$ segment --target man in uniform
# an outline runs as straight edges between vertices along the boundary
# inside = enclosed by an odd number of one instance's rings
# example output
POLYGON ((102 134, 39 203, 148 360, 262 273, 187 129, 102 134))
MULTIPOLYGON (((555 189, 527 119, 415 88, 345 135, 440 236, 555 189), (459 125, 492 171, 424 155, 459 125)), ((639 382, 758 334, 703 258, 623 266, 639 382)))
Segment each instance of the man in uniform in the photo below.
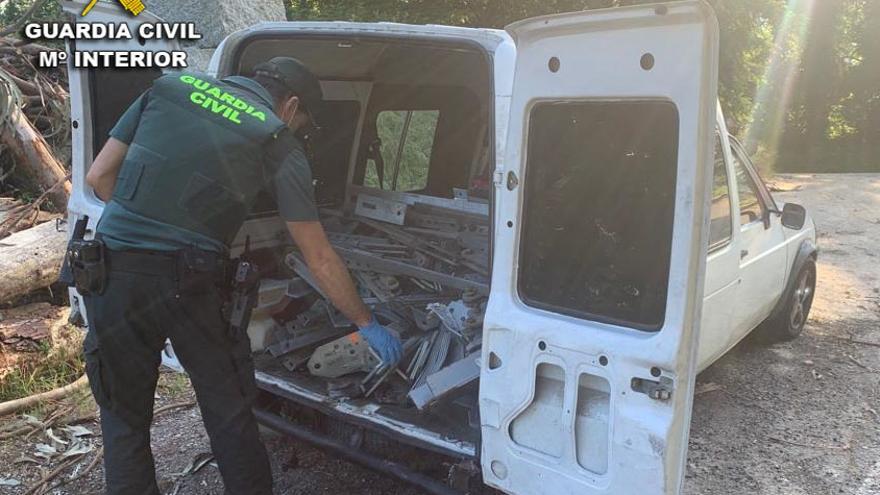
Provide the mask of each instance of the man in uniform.
POLYGON ((272 481, 268 459, 251 409, 257 392, 248 338, 244 329, 233 332, 222 310, 228 293, 225 275, 229 248, 260 190, 273 191, 279 211, 314 277, 333 304, 359 327, 359 333, 386 363, 396 363, 401 357, 400 339, 379 324, 360 298, 345 265, 331 247, 320 224, 314 204, 310 168, 298 135, 312 124, 312 117, 321 106, 322 94, 317 78, 295 58, 278 57, 257 66, 253 78, 234 76, 219 80, 197 72, 161 76, 122 116, 88 172, 87 182, 107 204, 95 233, 104 256, 97 284, 84 288, 89 328, 84 347, 88 377, 101 413, 107 492, 127 495, 158 494, 149 435, 161 351, 167 337, 191 379, 228 494, 272 494, 272 481))

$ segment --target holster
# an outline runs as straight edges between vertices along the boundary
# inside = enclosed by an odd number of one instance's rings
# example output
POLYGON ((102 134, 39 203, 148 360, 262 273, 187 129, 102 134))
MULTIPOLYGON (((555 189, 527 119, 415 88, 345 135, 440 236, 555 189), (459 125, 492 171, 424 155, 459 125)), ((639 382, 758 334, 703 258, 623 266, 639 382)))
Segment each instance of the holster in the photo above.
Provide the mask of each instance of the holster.
POLYGON ((238 336, 247 331, 252 311, 256 304, 259 296, 260 275, 258 266, 251 261, 239 260, 235 267, 232 280, 232 288, 231 309, 229 318, 231 335, 238 336))
POLYGON ((107 272, 106 253, 104 243, 97 239, 90 240, 78 239, 72 239, 68 246, 66 260, 71 270, 74 285, 79 293, 83 295, 102 294, 106 286, 107 272))
POLYGON ((83 216, 76 221, 74 228, 63 258, 62 266, 60 270, 58 282, 68 287, 75 287, 75 282, 69 256, 73 243, 83 240, 87 227, 89 216, 83 216))

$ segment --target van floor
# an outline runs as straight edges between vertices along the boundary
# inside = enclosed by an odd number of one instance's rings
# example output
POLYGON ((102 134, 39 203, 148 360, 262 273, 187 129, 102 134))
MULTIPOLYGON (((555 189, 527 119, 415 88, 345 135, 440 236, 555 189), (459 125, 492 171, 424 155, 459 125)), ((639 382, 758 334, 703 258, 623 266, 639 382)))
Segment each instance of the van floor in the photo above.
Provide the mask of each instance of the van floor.
MULTIPOLYGON (((280 364, 280 360, 265 353, 258 353, 253 357, 256 370, 323 397, 323 401, 318 405, 306 398, 292 399, 302 404, 310 403, 330 412, 334 403, 343 402, 367 412, 372 416, 379 416, 418 427, 455 443, 465 443, 474 446, 479 444, 479 427, 469 427, 467 412, 463 407, 453 406, 421 412, 410 404, 399 405, 410 386, 397 376, 390 377, 377 388, 370 398, 333 398, 328 391, 328 385, 344 386, 353 383, 359 383, 365 374, 361 373, 333 380, 313 376, 304 371, 290 371, 280 364)), ((473 402, 476 407, 476 397, 473 402)))

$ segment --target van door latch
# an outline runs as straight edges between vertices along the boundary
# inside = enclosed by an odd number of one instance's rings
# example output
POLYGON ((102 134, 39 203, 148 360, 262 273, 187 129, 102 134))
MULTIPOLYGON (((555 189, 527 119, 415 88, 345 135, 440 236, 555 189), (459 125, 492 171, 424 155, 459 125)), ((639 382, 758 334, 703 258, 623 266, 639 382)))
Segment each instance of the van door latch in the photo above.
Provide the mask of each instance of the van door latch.
POLYGON ((495 170, 494 173, 493 181, 495 185, 499 185, 499 186, 503 184, 503 181, 504 175, 502 170, 495 170))
POLYGON ((646 394, 651 398, 656 400, 665 401, 671 399, 673 391, 673 382, 671 378, 667 377, 660 377, 658 381, 634 377, 631 381, 631 387, 633 391, 646 394))
POLYGON ((517 176, 513 171, 509 171, 507 177, 507 189, 512 192, 519 184, 519 180, 517 176))

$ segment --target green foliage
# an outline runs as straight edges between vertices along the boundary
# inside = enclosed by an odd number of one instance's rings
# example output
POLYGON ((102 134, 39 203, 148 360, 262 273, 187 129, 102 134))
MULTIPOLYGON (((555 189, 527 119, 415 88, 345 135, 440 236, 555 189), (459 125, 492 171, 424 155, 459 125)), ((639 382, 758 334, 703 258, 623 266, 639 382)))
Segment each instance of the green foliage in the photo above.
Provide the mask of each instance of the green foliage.
MULTIPOLYGON (((437 124, 440 112, 429 110, 411 111, 411 118, 405 134, 403 131, 408 111, 384 111, 379 113, 377 120, 377 132, 382 143, 381 152, 385 166, 384 189, 392 189, 395 164, 401 140, 405 139, 399 166, 399 171, 395 191, 413 191, 423 189, 427 184, 429 166, 437 124)), ((374 164, 368 168, 364 184, 373 187, 380 187, 374 164)))
POLYGON ((0 402, 16 399, 51 390, 72 383, 84 373, 84 366, 81 350, 78 345, 67 345, 53 348, 46 344, 40 344, 39 355, 36 359, 31 359, 16 368, 0 380, 0 402))
MULTIPOLYGON (((7 0, 4 2, 0 2, 0 27, 5 27, 17 21, 26 10, 33 4, 33 0, 7 0)), ((64 21, 65 19, 59 0, 46 2, 31 18, 30 21, 35 22, 64 21)))
MULTIPOLYGON (((880 168, 880 100, 880 0, 710 0, 718 15, 721 37, 719 96, 731 131, 740 136, 765 171, 876 171, 880 168)), ((287 0, 289 18, 295 20, 386 21, 500 28, 513 21, 544 14, 644 3, 637 0, 287 0)))

